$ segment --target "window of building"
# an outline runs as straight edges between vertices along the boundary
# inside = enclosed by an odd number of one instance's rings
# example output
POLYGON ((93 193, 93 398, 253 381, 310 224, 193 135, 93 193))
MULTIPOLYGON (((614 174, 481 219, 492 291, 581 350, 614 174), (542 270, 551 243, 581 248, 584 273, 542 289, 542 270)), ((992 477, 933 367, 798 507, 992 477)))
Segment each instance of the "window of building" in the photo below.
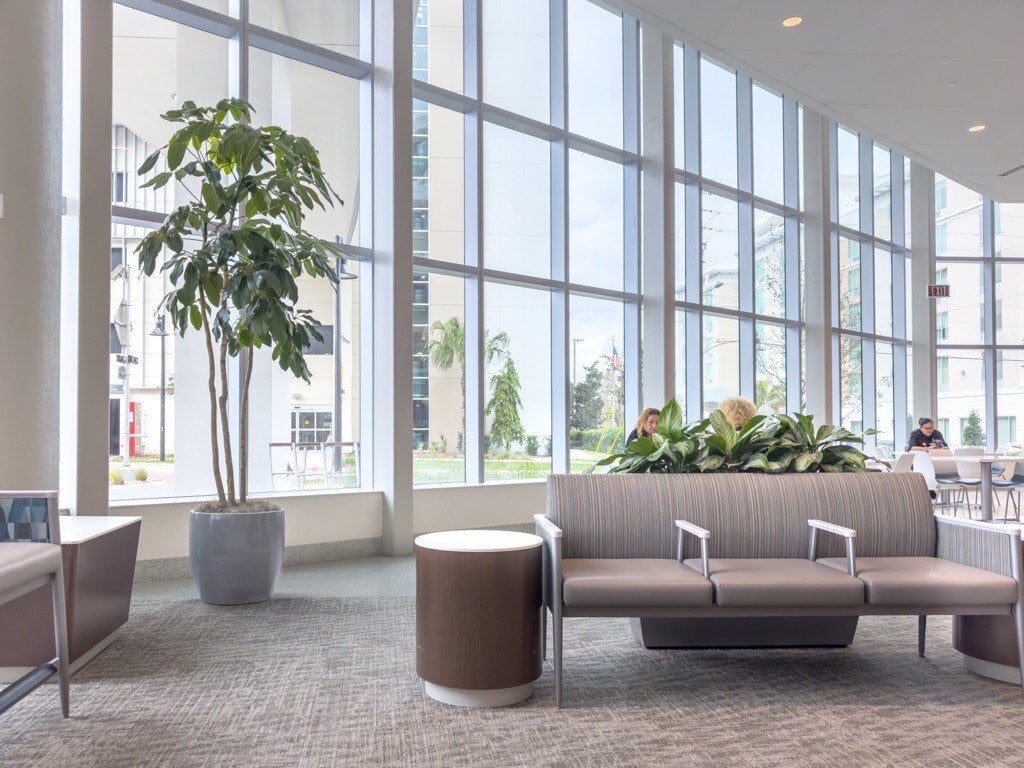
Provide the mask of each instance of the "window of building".
POLYGON ((873 429, 877 433, 866 436, 867 449, 891 457, 897 446, 903 445, 911 419, 909 412, 909 367, 913 296, 910 290, 910 259, 906 186, 908 168, 905 159, 885 147, 842 126, 833 124, 834 151, 831 184, 835 198, 831 221, 835 248, 833 290, 839 306, 833 321, 836 341, 833 348, 840 371, 839 404, 844 426, 860 424, 862 429, 873 429))
MULTIPOLYGON (((169 334, 157 307, 167 287, 165 276, 141 277, 133 251, 157 214, 164 215, 197 191, 178 184, 155 191, 143 188, 136 169, 153 150, 165 144, 175 126, 158 117, 190 100, 205 106, 232 95, 253 103, 255 124, 277 124, 317 146, 327 177, 345 205, 307 215, 306 229, 319 237, 361 246, 360 190, 362 136, 360 81, 326 65, 343 61, 352 72, 369 66, 359 64, 359 1, 311 4, 290 5, 273 11, 265 0, 249 0, 248 12, 233 19, 234 28, 213 32, 203 15, 188 9, 170 10, 155 2, 144 12, 115 2, 113 17, 112 203, 119 206, 117 223, 111 224, 112 314, 117 345, 111 344, 111 396, 118 414, 111 447, 117 455, 127 452, 142 481, 120 483, 119 471, 111 474, 111 500, 210 495, 213 491, 206 424, 202 415, 208 411, 205 350, 200 339, 169 334), (245 24, 263 25, 281 33, 270 52, 254 45, 245 56, 232 55, 233 39, 247 39, 245 24), (321 67, 307 62, 320 56, 321 67)), ((324 336, 306 351, 312 379, 308 384, 281 370, 265 349, 253 353, 249 446, 249 487, 252 492, 350 487, 362 483, 360 448, 362 344, 365 329, 362 320, 369 263, 353 259, 346 266, 358 279, 344 281, 336 291, 327 280, 298 279, 300 308, 311 310, 324 336)))

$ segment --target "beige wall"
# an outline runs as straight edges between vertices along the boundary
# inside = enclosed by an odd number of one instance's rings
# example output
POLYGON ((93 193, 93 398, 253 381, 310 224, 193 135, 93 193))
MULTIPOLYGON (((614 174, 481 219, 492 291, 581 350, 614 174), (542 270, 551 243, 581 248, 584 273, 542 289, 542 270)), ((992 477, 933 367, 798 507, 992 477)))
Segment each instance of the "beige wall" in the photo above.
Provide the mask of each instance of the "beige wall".
MULTIPOLYGON (((422 488, 413 491, 415 533, 434 531, 530 523, 534 513, 543 513, 545 501, 545 482, 515 482, 482 486, 422 488)), ((286 542, 288 546, 379 537, 381 533, 381 493, 376 491, 346 491, 327 493, 311 492, 300 495, 272 497, 286 510, 286 542)), ((188 513, 196 501, 114 503, 111 514, 141 516, 143 521, 138 556, 140 560, 147 560, 188 556, 188 513)))
POLYGON ((4 197, 4 212, 0 224, 0 359, 3 370, 0 381, 0 483, 0 488, 57 487, 59 432, 59 321, 61 210, 61 3, 56 0, 0 3, 0 134, 0 192, 4 197))

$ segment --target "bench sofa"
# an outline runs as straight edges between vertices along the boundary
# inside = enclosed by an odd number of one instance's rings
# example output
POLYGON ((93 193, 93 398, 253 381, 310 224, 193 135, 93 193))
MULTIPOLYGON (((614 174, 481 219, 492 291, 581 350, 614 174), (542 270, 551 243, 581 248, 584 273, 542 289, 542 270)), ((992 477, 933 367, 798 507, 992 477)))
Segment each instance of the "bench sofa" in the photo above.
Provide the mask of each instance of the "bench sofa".
POLYGON ((923 656, 927 615, 1013 615, 1020 659, 1024 663, 1024 585, 1020 528, 934 515, 924 479, 915 473, 739 474, 676 474, 553 475, 548 479, 546 515, 535 515, 536 531, 544 542, 543 579, 545 658, 547 613, 551 613, 556 706, 562 703, 562 627, 564 617, 640 617, 689 619, 887 615, 919 616, 919 654, 923 656))

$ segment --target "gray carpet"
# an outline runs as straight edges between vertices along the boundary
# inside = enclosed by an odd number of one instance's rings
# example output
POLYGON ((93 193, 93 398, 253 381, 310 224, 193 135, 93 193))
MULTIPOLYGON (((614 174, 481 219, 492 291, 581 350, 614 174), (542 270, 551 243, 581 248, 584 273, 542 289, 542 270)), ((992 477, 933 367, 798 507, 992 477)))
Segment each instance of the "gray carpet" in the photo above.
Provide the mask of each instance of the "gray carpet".
MULTIPOLYGON (((310 569, 292 575, 281 598, 255 607, 215 608, 181 596, 187 587, 150 588, 135 602, 130 623, 121 639, 72 680, 72 720, 60 720, 55 688, 46 685, 0 719, 0 766, 47 768, 51 766, 251 768, 301 766, 723 766, 1024 765, 1020 728, 1024 708, 1017 688, 968 674, 949 644, 949 620, 934 620, 929 633, 929 659, 917 659, 915 618, 863 618, 854 647, 845 650, 735 651, 645 651, 633 640, 627 620, 568 620, 566 646, 566 709, 554 711, 550 669, 538 682, 537 694, 523 705, 501 710, 462 710, 426 700, 414 671, 414 603, 407 561, 364 591, 385 595, 329 597, 333 571, 310 569)), ((337 593, 353 592, 348 581, 337 593)))

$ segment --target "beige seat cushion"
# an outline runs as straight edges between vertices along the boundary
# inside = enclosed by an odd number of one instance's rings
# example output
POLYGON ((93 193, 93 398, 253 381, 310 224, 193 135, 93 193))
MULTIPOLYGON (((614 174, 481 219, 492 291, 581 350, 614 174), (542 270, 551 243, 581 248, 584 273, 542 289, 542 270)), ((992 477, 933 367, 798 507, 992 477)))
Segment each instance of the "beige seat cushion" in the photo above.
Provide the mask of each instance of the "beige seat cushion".
POLYGON ((563 579, 563 601, 567 606, 588 607, 686 607, 712 605, 712 588, 710 583, 699 574, 673 559, 566 559, 562 561, 563 579))
MULTIPOLYGON (((790 558, 735 559, 710 559, 710 579, 714 587, 715 604, 720 606, 741 607, 822 607, 863 605, 864 601, 864 586, 858 579, 804 559, 790 558)), ((700 559, 687 559, 684 564, 698 572, 701 567, 700 559)))
MULTIPOLYGON (((1012 578, 981 569, 963 565, 940 558, 924 557, 892 557, 886 558, 860 557, 856 559, 857 574, 866 586, 867 603, 874 605, 895 606, 983 606, 1011 604, 1017 602, 1017 584, 1012 578)), ((845 558, 821 558, 818 562, 831 568, 845 571, 845 558)))
POLYGON ((0 595, 16 588, 39 577, 56 572, 60 564, 61 550, 59 546, 45 543, 2 542, 0 546, 0 595))

